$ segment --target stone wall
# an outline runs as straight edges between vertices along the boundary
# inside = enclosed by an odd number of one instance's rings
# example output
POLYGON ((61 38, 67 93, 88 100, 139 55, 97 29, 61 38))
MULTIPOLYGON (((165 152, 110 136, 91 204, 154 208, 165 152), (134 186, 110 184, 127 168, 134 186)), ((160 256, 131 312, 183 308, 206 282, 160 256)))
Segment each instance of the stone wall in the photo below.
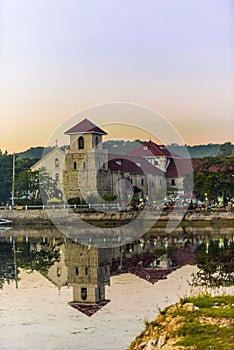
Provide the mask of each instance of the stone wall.
MULTIPOLYGON (((4 219, 12 220, 12 225, 18 225, 51 226, 52 224, 48 216, 47 211, 42 209, 40 210, 2 210, 0 213, 4 219)), ((210 222, 215 221, 227 221, 234 220, 234 212, 226 212, 222 211, 210 212, 203 211, 199 212, 195 211, 188 211, 185 216, 183 220, 185 222, 190 223, 198 221, 210 222)), ((91 221, 120 221, 120 222, 132 220, 140 213, 138 212, 113 212, 105 213, 87 212, 83 212, 78 214, 80 219, 91 221)), ((69 223, 69 216, 66 216, 67 212, 66 209, 61 209, 56 212, 56 208, 54 213, 58 215, 58 219, 61 218, 60 222, 64 219, 64 224, 69 223)), ((147 219, 152 221, 156 220, 158 214, 154 212, 148 212, 147 219)), ((169 217, 168 213, 161 213, 160 219, 157 221, 167 221, 169 217)))

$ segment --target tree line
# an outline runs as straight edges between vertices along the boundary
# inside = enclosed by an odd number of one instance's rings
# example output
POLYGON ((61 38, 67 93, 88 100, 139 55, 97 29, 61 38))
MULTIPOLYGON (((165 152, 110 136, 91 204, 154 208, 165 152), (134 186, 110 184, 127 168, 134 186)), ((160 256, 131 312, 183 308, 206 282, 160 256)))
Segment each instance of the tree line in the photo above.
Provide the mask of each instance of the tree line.
MULTIPOLYGON (((226 156, 234 154, 234 145, 230 142, 226 142, 222 144, 212 144, 190 145, 184 145, 173 144, 167 145, 167 149, 171 152, 175 153, 183 157, 187 157, 188 155, 192 158, 217 157, 215 156, 226 156)), ((139 139, 133 141, 115 140, 108 140, 103 143, 103 148, 108 150, 111 153, 125 154, 131 151, 137 147, 141 144, 145 142, 139 139)), ((42 148, 44 147, 33 147, 23 152, 17 153, 17 156, 21 158, 39 159, 48 152, 50 152, 52 148, 50 147, 42 148)), ((69 145, 65 145, 60 148, 64 150, 69 149, 69 145)))
MULTIPOLYGON (((31 204, 37 205, 42 204, 42 198, 49 199, 52 195, 56 195, 57 193, 56 181, 51 178, 46 171, 46 169, 41 169, 41 171, 31 171, 32 165, 36 163, 39 159, 21 158, 16 155, 15 158, 14 194, 14 203, 18 205, 22 205, 31 204)), ((11 204, 12 200, 13 169, 13 155, 6 153, 8 152, 2 153, 0 149, 0 205, 11 204)))

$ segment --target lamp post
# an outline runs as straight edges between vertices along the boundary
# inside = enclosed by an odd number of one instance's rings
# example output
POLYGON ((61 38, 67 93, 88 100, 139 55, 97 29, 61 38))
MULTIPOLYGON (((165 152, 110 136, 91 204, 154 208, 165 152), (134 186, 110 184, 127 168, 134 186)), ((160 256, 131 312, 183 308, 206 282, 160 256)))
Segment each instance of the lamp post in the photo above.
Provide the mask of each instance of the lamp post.
POLYGON ((12 175, 12 195, 11 202, 12 208, 13 208, 15 204, 14 200, 15 194, 15 153, 13 154, 13 158, 12 163, 13 161, 12 168, 13 166, 12 175))
POLYGON ((206 192, 205 194, 205 198, 206 206, 206 211, 208 208, 208 197, 206 192))

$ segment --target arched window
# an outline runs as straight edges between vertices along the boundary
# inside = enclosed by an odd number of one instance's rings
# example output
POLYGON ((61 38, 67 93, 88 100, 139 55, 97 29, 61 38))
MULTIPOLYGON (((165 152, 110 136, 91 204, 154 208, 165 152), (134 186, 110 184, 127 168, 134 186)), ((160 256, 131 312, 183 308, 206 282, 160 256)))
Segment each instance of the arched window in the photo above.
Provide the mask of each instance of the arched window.
POLYGON ((55 178, 56 182, 60 181, 59 180, 59 175, 60 174, 56 173, 55 178))
POLYGON ((80 136, 78 139, 78 149, 84 149, 84 140, 83 136, 80 136))
POLYGON ((77 277, 79 274, 79 268, 77 266, 75 272, 77 277))
POLYGON ((57 157, 55 160, 55 167, 59 167, 59 159, 57 157))
POLYGON ((144 179, 141 179, 141 184, 143 187, 144 183, 144 179))
POLYGON ((75 171, 77 168, 77 163, 75 161, 73 165, 74 169, 75 171))

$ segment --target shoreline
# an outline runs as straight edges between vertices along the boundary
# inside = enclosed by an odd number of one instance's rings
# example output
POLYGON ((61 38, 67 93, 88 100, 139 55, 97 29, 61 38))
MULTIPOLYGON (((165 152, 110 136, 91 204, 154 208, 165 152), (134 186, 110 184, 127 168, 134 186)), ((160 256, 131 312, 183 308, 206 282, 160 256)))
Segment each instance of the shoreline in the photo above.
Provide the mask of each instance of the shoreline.
MULTIPOLYGON (((153 212, 147 212, 144 216, 143 220, 148 220, 153 222, 152 228, 166 227, 168 220, 172 221, 179 221, 179 225, 185 228, 189 226, 200 227, 204 226, 219 227, 234 227, 234 212, 220 211, 209 212, 203 211, 187 211, 181 221, 180 212, 172 213, 165 212, 161 213, 153 212)), ((131 221, 134 221, 141 212, 76 212, 68 213, 67 209, 55 209, 52 213, 54 218, 61 224, 66 225, 72 224, 78 217, 81 221, 85 221, 89 223, 93 223, 100 227, 116 226, 117 223, 123 225, 131 221)), ((5 210, 0 212, 3 218, 12 221, 11 226, 25 226, 32 225, 42 227, 49 227, 54 225, 49 217, 50 213, 49 211, 41 209, 30 209, 28 210, 5 210)))

